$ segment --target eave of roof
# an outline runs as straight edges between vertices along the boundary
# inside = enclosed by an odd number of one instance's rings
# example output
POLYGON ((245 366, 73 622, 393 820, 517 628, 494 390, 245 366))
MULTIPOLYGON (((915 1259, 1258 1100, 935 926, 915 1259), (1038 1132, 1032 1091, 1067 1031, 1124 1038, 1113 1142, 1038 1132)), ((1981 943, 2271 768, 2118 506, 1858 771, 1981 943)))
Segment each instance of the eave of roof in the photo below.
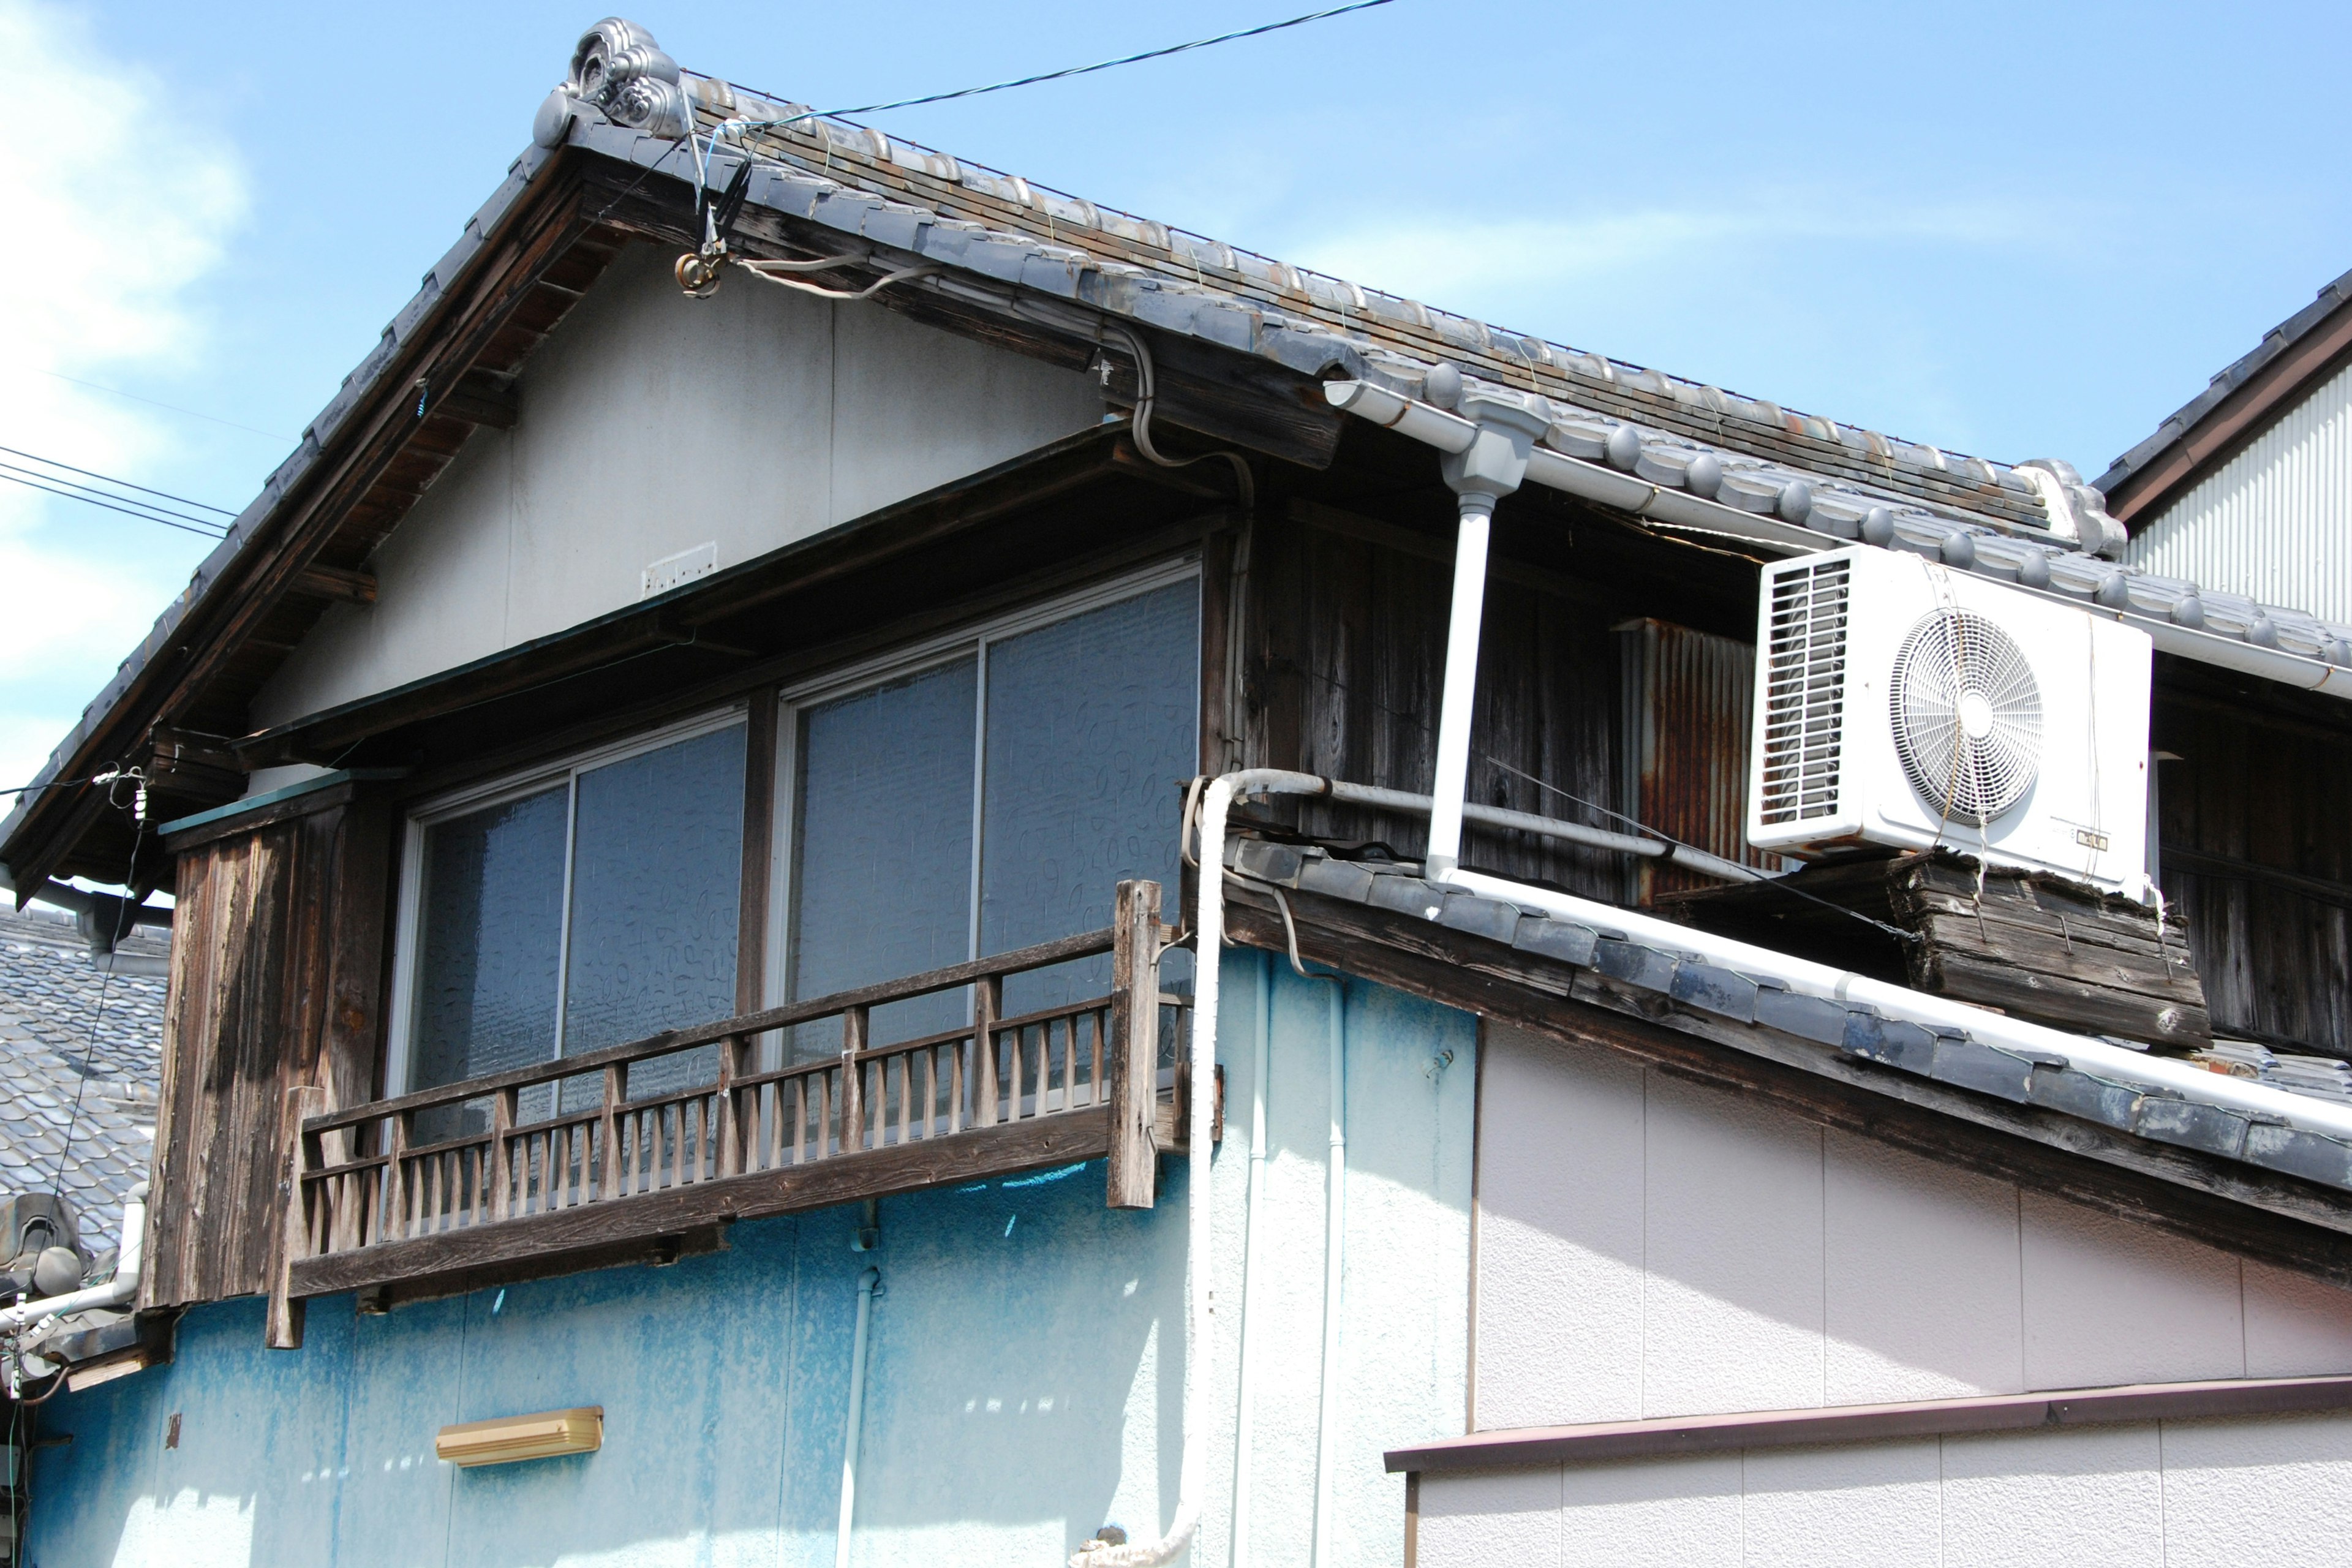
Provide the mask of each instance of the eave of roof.
POLYGON ((2336 366, 2352 345, 2352 271, 2322 287, 2314 300, 2267 332, 2257 346, 2213 376, 2207 388, 2165 419, 2152 434, 2116 458, 2095 484, 2108 497, 2110 513, 2127 526, 2143 520, 2256 434, 2306 388, 2336 366))

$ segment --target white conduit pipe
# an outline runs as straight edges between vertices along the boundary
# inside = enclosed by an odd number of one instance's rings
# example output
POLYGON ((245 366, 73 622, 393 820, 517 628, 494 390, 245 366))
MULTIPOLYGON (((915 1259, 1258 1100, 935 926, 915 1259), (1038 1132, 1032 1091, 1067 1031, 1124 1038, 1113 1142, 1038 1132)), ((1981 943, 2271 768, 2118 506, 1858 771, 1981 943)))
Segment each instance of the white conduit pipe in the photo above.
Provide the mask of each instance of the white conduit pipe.
POLYGON ((1339 1448, 1339 1379, 1343 1286, 1346 1162, 1346 1063, 1345 978, 1335 973, 1327 977, 1331 986, 1328 1034, 1328 1129, 1326 1267, 1323 1336, 1321 1352, 1313 1558, 1314 1568, 1329 1568, 1336 1552, 1336 1474, 1339 1448))
POLYGON ((1476 663, 1494 497, 1466 493, 1460 498, 1458 535, 1446 659, 1443 678, 1432 813, 1425 863, 1433 879, 1454 869, 1459 856, 1476 673, 1476 663))
POLYGON ((1265 1170, 1273 990, 1276 970, 1272 954, 1265 955, 1259 994, 1253 1068, 1248 1176, 1245 1205, 1245 1242, 1236 1414, 1236 1449, 1232 1527, 1231 1568, 1248 1568, 1251 1552, 1255 1379, 1257 1346, 1256 1294, 1263 1285, 1264 1227, 1258 1223, 1265 1170))
POLYGON ((109 1309, 127 1305, 135 1299, 142 1268, 148 1184, 142 1181, 130 1190, 121 1210, 121 1229, 115 1276, 109 1283, 16 1306, 0 1312, 0 1333, 16 1333, 49 1318, 96 1309, 109 1309))
POLYGON ((878 1269, 869 1267, 862 1272, 858 1283, 844 1444, 844 1453, 836 1535, 835 1568, 848 1568, 850 1561, 857 1465, 861 1439, 862 1412, 870 1318, 874 1295, 879 1280, 878 1269))

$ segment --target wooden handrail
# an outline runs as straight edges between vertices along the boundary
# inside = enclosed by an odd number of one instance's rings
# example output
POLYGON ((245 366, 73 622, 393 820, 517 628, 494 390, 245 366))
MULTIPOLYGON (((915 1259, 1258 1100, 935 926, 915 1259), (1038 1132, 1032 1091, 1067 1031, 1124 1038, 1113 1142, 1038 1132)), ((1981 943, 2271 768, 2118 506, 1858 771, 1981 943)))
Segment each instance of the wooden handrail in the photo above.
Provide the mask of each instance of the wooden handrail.
MULTIPOLYGON (((528 1088, 672 1055, 736 1037, 754 1035, 837 1016, 856 1007, 868 1008, 1114 951, 1114 929, 1107 928, 915 975, 643 1038, 639 1040, 368 1103, 304 1120, 303 1131, 313 1134, 354 1126, 388 1115, 463 1103, 502 1089, 528 1088)), ((837 1065, 838 1057, 827 1058, 826 1065, 837 1065)))

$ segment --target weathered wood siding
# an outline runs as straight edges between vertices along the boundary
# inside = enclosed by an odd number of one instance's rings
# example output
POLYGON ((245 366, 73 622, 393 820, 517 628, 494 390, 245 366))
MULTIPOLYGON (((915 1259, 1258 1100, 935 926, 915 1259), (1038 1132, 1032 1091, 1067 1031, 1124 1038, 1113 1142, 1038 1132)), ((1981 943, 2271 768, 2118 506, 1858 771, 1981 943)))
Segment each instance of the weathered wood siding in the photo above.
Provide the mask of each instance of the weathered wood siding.
POLYGON ((278 1239, 281 1111, 287 1089, 316 1083, 333 1107, 367 1099, 373 1090, 389 818, 383 807, 340 799, 315 810, 173 847, 180 852, 148 1262, 141 1297, 142 1306, 181 1305, 266 1291, 278 1239))
MULTIPOLYGON (((1254 533, 1240 672, 1244 751, 1251 763, 1422 793, 1431 790, 1452 573, 1449 544, 1262 519, 1254 533)), ((1525 574, 1500 569, 1488 584, 1472 743, 1471 792, 1487 804, 1599 824, 1602 819, 1507 768, 1610 809, 1618 809, 1615 749, 1619 678, 1612 615, 1570 593, 1549 591, 1525 574)), ((1502 874, 1549 880, 1594 897, 1620 897, 1624 876, 1618 859, 1473 826, 1465 844, 1465 863, 1502 874)), ((1384 841, 1402 857, 1418 858, 1425 843, 1425 823, 1385 814, 1286 803, 1271 809, 1313 832, 1384 841)))
POLYGON ((2159 700, 2154 715, 2154 745, 2182 759, 2158 763, 2159 868, 2164 894, 2184 919, 2215 1032, 2340 1055, 2352 1053, 2352 740, 2275 723, 2209 700, 2159 700))

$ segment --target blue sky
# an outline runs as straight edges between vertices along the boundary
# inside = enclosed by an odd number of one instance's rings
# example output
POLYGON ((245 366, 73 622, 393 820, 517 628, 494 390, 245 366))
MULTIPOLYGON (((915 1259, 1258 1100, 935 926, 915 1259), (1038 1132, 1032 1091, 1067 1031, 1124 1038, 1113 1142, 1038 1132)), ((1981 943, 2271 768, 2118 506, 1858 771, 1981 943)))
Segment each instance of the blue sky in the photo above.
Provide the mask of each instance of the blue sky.
MULTIPOLYGON (((1359 16, 1087 79, 877 118, 894 132, 1068 191, 1531 332, 1967 453, 2064 457, 2093 475, 2352 261, 2338 118, 2352 6, 1604 5, 1401 0, 1359 16)), ((0 4, 17 129, 0 151, 0 197, 23 215, 0 258, 0 442, 231 508, 240 508, 525 143, 531 112, 596 10, 553 5, 0 4)), ((819 106, 872 101, 1055 67, 1288 15, 1302 0, 1213 0, 1174 8, 897 0, 889 8, 644 1, 630 10, 686 66, 819 106)), ((0 671, 1 784, 35 767, 201 557, 202 541, 0 485, 0 570, 14 613, 0 671)))

